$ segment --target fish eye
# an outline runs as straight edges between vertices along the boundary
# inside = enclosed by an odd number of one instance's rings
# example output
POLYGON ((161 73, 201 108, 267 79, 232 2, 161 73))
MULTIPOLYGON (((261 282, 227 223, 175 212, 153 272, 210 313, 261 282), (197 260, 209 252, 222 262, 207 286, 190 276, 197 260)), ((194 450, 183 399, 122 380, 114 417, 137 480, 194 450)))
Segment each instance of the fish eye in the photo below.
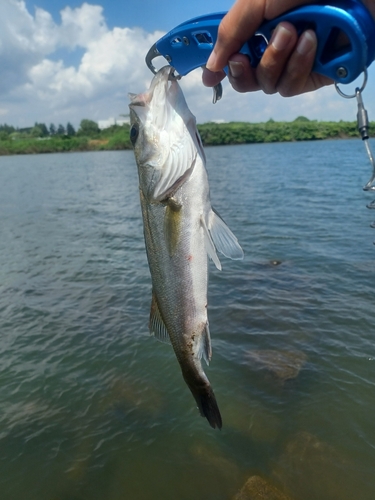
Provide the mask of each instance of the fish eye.
POLYGON ((130 138, 131 142, 133 145, 134 146, 139 134, 139 128, 138 124, 133 124, 130 130, 130 138))

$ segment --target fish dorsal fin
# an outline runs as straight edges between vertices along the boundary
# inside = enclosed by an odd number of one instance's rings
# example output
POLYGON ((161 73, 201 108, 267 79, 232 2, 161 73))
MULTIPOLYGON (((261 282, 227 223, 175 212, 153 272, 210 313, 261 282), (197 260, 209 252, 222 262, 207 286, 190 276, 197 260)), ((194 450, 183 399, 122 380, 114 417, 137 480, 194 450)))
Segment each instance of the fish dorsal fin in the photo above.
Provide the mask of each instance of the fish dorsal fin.
POLYGON ((200 337, 197 354, 200 360, 202 357, 205 361, 208 366, 211 359, 212 354, 211 341, 208 320, 200 337))
POLYGON ((201 224, 203 228, 204 232, 205 240, 205 245, 207 253, 214 263, 217 269, 220 270, 222 269, 221 264, 216 252, 215 246, 208 228, 203 217, 201 217, 201 224))
POLYGON ((149 325, 150 333, 154 335, 156 339, 164 343, 171 344, 170 338, 160 312, 157 302, 155 293, 153 291, 152 296, 151 309, 150 314, 149 325))
POLYGON ((216 249, 225 256, 234 260, 242 260, 244 256, 244 253, 235 236, 220 216, 212 209, 208 217, 208 228, 216 249))

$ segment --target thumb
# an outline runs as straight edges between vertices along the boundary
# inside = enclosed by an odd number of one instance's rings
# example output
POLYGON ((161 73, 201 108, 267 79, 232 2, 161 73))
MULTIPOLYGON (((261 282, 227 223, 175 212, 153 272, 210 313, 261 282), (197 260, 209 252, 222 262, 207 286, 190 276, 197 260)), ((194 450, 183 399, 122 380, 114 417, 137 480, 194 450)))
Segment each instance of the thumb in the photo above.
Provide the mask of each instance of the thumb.
POLYGON ((223 69, 227 64, 230 56, 238 52, 245 42, 254 34, 264 18, 264 0, 237 0, 233 6, 224 17, 219 25, 217 41, 206 65, 207 69, 213 72, 217 72, 223 69))

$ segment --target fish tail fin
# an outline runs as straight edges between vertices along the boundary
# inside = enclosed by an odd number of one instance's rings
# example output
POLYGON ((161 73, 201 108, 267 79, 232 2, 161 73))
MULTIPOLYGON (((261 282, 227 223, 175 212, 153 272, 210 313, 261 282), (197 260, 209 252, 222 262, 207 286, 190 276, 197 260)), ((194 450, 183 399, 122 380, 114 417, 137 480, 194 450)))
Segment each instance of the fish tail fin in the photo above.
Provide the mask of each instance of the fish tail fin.
POLYGON ((222 428, 222 420, 219 408, 213 391, 211 385, 206 385, 205 387, 198 390, 194 387, 189 386, 198 406, 201 416, 206 418, 212 428, 222 428))

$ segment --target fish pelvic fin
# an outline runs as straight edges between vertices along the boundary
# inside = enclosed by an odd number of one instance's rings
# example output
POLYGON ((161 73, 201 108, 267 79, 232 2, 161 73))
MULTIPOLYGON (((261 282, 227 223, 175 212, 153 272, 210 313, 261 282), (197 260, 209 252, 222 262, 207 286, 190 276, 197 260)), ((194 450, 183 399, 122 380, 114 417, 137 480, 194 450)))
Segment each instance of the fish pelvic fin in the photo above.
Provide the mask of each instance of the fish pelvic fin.
POLYGON ((225 256, 233 260, 242 260, 244 256, 244 253, 236 237, 229 228, 220 216, 212 209, 209 214, 208 219, 208 223, 207 225, 214 244, 217 250, 225 256))
POLYGON ((166 327, 160 312, 155 293, 153 291, 152 295, 151 310, 150 309, 149 327, 150 333, 155 336, 156 339, 163 343, 172 344, 166 327))
POLYGON ((195 387, 189 386, 189 387, 194 397, 198 407, 201 416, 206 418, 212 428, 222 429, 222 420, 219 408, 212 388, 209 384, 204 387, 205 388, 197 389, 195 387))
POLYGON ((210 334, 208 320, 201 335, 197 355, 200 360, 202 357, 208 366, 212 356, 212 351, 210 334))

